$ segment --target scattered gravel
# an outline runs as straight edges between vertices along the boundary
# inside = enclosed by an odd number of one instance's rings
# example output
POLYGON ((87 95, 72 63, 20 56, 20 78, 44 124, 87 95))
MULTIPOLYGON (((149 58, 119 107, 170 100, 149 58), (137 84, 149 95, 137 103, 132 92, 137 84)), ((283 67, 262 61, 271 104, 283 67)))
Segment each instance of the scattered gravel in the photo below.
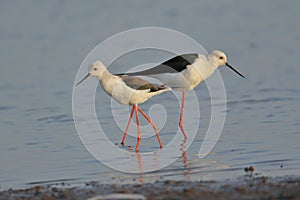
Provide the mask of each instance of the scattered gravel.
POLYGON ((197 182, 177 181, 168 180, 151 183, 121 185, 111 184, 103 184, 96 182, 90 182, 81 187, 68 187, 63 183, 54 185, 38 186, 22 190, 12 190, 12 189, 0 192, 0 200, 13 199, 11 200, 24 199, 34 200, 38 199, 49 200, 61 199, 74 200, 91 199, 95 200, 100 199, 162 199, 287 199, 300 200, 300 178, 290 177, 280 177, 276 178, 262 177, 251 177, 245 176, 235 180, 217 181, 201 181, 197 182))

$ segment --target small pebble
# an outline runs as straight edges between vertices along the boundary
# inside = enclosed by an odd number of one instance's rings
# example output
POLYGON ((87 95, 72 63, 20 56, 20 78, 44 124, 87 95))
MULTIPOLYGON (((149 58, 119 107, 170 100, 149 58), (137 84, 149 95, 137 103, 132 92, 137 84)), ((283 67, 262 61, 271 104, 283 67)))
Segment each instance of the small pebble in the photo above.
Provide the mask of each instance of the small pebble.
POLYGON ((249 169, 250 172, 253 172, 254 171, 254 167, 252 166, 250 166, 249 169))

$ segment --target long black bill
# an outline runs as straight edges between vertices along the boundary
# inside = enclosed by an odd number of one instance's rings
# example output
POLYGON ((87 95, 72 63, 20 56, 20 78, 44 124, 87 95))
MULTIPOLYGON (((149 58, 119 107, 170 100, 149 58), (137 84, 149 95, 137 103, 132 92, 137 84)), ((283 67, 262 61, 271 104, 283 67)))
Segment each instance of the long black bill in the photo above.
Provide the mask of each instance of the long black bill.
POLYGON ((244 76, 231 66, 227 63, 225 63, 225 65, 235 72, 242 77, 245 78, 245 76, 244 76))
POLYGON ((90 76, 90 73, 88 73, 84 78, 75 85, 75 88, 77 86, 90 76))

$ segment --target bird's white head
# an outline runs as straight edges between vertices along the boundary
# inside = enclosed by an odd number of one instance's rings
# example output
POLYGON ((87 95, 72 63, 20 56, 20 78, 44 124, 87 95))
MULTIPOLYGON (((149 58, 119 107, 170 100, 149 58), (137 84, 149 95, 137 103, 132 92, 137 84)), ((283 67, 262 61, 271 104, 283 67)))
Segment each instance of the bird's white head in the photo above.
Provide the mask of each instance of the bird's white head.
POLYGON ((217 50, 215 50, 210 54, 210 58, 216 67, 222 66, 226 66, 228 67, 236 73, 242 77, 245 78, 244 76, 231 66, 229 65, 227 61, 227 57, 225 53, 221 51, 217 50))
POLYGON ((101 79, 102 76, 105 71, 107 70, 104 64, 98 60, 97 61, 92 64, 91 63, 90 69, 90 73, 89 71, 90 76, 94 76, 100 79, 101 79))
POLYGON ((80 81, 74 86, 76 86, 83 82, 86 79, 91 76, 94 76, 101 80, 102 77, 105 71, 106 73, 107 69, 103 63, 98 60, 97 61, 92 64, 91 64, 89 73, 80 81))
POLYGON ((211 59, 213 60, 217 67, 226 65, 227 61, 227 57, 225 53, 221 51, 217 50, 214 50, 211 54, 211 59))

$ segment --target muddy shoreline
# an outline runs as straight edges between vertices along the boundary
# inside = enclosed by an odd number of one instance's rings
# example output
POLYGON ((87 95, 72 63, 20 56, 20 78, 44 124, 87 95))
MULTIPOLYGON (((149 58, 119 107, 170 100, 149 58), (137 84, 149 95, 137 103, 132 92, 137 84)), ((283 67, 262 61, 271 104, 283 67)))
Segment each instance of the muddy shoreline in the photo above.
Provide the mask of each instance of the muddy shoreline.
POLYGON ((96 199, 126 199, 201 199, 284 199, 300 199, 300 177, 278 177, 274 178, 268 177, 252 177, 244 176, 235 180, 215 181, 198 181, 194 182, 182 181, 175 181, 169 180, 152 183, 119 185, 115 184, 104 184, 96 182, 90 182, 85 184, 85 186, 67 186, 63 183, 60 184, 35 186, 27 189, 15 190, 11 189, 0 192, 0 199, 44 199, 48 200, 57 199, 96 199))

